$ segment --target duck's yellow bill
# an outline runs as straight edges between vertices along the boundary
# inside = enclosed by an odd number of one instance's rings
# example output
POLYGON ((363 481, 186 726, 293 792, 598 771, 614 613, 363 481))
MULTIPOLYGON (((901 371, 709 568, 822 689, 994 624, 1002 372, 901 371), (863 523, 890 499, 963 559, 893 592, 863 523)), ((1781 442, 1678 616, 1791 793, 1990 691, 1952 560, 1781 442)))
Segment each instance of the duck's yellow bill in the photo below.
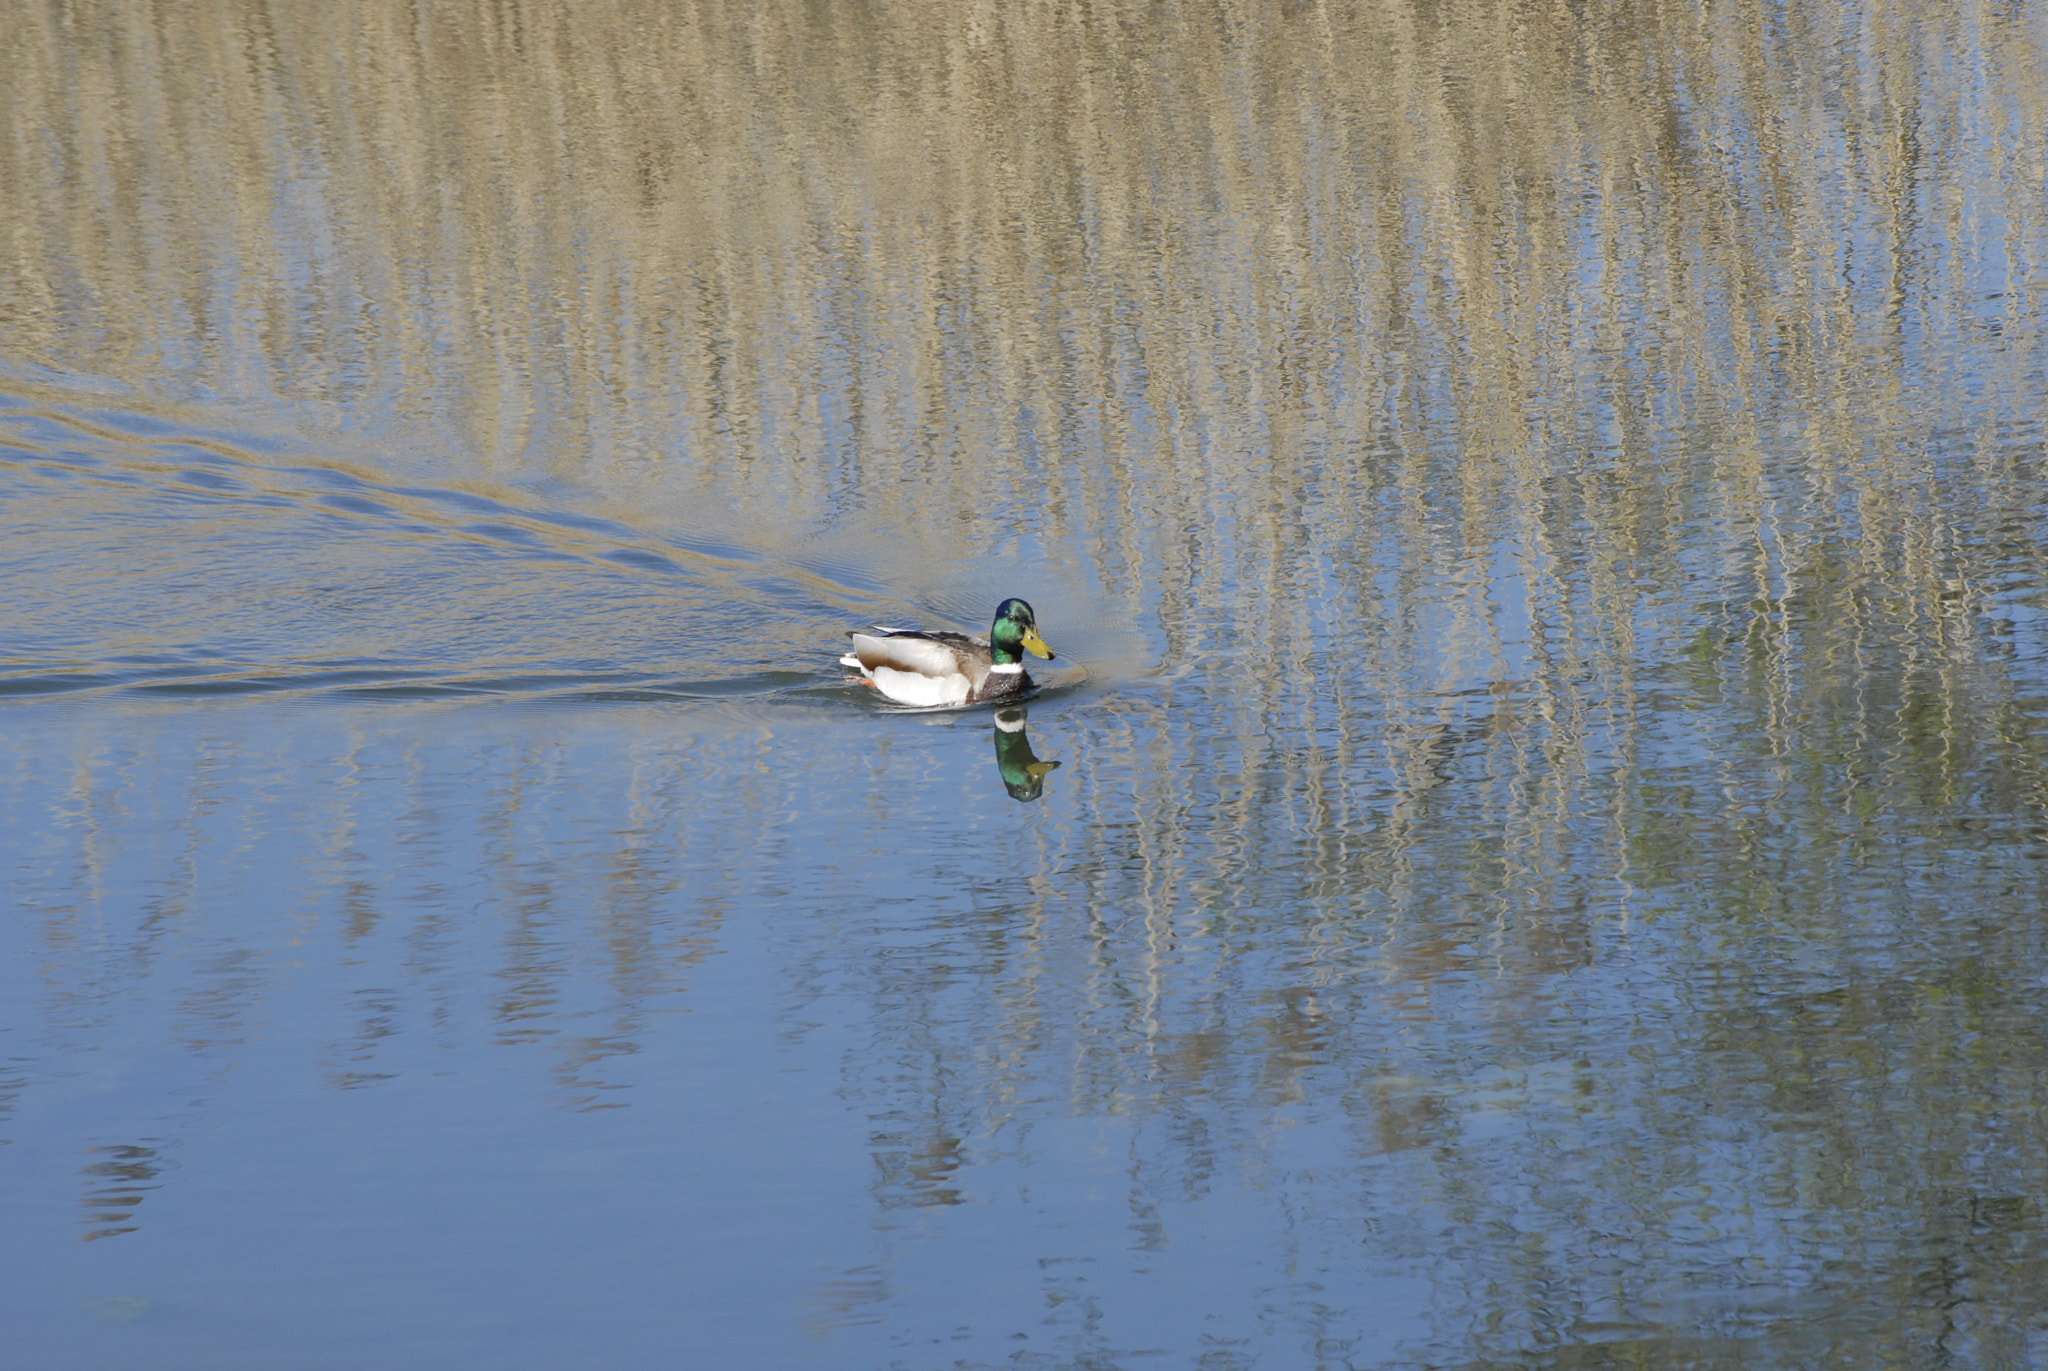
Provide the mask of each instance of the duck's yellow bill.
POLYGON ((1034 626, 1025 630, 1021 640, 1022 646, 1028 651, 1041 658, 1049 660, 1054 658, 1056 654, 1051 650, 1034 626))

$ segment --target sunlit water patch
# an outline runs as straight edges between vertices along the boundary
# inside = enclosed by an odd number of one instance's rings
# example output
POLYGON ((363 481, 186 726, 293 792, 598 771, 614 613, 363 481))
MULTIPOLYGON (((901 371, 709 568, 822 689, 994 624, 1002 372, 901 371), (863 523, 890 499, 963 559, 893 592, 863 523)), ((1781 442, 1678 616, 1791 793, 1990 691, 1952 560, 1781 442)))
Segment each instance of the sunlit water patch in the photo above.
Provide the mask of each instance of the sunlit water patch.
MULTIPOLYGON (((471 693, 537 697, 711 697, 821 689, 845 683, 832 655, 847 628, 878 616, 932 617, 871 585, 847 584, 800 560, 780 561, 739 545, 689 541, 501 493, 407 485, 337 464, 276 465, 215 435, 139 434, 82 416, 18 403, 0 411, 0 496, 16 514, 1 568, 11 616, 0 693, 22 695, 91 690, 162 696, 317 691, 426 696, 471 693)), ((1086 671, 1040 670, 1041 685, 1076 684, 1086 671)))

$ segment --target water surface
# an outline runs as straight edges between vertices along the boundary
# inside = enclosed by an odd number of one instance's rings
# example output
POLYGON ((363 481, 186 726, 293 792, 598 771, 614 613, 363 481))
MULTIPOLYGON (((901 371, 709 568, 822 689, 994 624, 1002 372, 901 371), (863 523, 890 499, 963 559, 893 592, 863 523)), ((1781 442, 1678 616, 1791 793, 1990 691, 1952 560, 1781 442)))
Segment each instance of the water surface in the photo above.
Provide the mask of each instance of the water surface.
POLYGON ((0 739, 0 1322, 34 1366, 842 1367, 2048 1366, 2048 880, 2048 11, 2021 5, 679 5, 273 4, 0 6, 0 739), (1059 656, 1021 717, 889 709, 834 665, 845 630, 875 621, 980 630, 1004 595, 1029 598, 1059 656))

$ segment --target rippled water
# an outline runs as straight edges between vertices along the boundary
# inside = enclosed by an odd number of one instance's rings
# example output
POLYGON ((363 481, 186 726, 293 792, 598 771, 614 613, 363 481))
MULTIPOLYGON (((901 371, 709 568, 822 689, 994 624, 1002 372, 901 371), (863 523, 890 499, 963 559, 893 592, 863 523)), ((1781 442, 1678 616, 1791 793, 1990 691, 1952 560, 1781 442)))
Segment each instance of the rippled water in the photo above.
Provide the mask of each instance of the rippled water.
POLYGON ((24 1366, 2048 1367, 2048 341, 2048 10, 2019 5, 1209 5, 131 3, 0 4, 0 680, 0 1327, 24 1366), (981 630, 1003 596, 1024 595, 1059 655, 1022 715, 891 709, 834 664, 847 629, 878 621, 981 630))

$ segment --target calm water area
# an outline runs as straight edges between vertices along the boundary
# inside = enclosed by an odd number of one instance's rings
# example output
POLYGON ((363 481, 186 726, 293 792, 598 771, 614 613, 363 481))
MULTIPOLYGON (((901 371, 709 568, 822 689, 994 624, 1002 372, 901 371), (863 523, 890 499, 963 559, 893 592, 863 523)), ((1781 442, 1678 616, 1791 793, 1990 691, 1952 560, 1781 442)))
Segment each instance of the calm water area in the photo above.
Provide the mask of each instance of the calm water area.
POLYGON ((0 0, 0 1363, 11 1369, 534 1368, 2048 1368, 2048 0, 354 0, 0 0), (1004 596, 1027 598, 1055 651, 1022 713, 894 708, 836 664, 848 630, 879 622, 984 632, 1004 596))

